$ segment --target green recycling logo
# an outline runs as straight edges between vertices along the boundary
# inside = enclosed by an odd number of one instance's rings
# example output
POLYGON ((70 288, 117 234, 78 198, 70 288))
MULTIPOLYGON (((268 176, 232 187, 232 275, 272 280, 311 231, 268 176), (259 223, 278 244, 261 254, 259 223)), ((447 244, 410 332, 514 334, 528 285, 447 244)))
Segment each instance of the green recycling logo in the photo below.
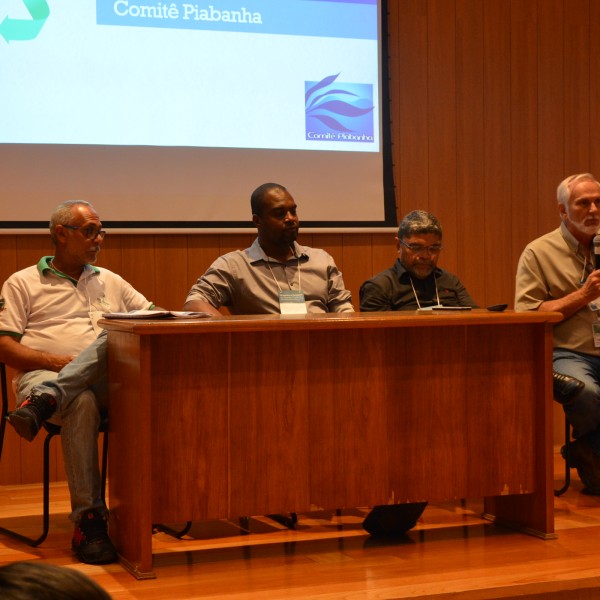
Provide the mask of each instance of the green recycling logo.
POLYGON ((21 0, 31 15, 32 19, 15 19, 8 16, 0 23, 0 35, 9 43, 12 41, 26 41, 35 39, 38 35, 50 14, 50 10, 46 0, 21 0))

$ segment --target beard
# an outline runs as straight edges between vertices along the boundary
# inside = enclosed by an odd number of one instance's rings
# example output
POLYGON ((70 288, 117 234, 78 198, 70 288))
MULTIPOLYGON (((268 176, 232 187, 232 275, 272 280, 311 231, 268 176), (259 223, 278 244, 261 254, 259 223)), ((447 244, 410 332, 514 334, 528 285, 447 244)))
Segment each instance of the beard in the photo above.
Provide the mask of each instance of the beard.
POLYGON ((594 236, 598 231, 600 227, 600 219, 596 219, 592 220, 588 219, 588 225, 585 224, 586 219, 580 221, 576 221, 572 219, 568 219, 573 227, 585 235, 594 236))
POLYGON ((411 274, 419 279, 424 279, 428 277, 435 269, 435 265, 427 263, 414 263, 409 270, 411 274))
POLYGON ((296 240, 298 236, 299 231, 298 227, 294 227, 294 228, 285 229, 282 235, 282 240, 286 243, 290 243, 290 244, 296 240))

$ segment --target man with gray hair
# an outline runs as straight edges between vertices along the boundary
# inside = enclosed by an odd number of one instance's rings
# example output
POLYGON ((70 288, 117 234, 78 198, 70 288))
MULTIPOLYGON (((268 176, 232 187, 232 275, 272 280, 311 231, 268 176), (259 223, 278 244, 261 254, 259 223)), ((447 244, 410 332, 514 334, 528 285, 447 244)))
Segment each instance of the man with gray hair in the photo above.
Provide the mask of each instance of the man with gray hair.
POLYGON ((8 416, 9 422, 21 436, 30 441, 34 438, 44 421, 51 419, 61 425, 61 437, 65 467, 71 499, 71 519, 75 524, 72 547, 80 561, 91 564, 104 564, 116 561, 118 556, 107 534, 107 509, 102 499, 97 442, 102 410, 106 408, 106 390, 101 381, 93 386, 82 385, 76 394, 58 399, 48 394, 36 394, 34 388, 41 383, 55 380, 63 367, 73 364, 72 359, 96 340, 101 330, 96 324, 103 313, 153 308, 153 304, 118 275, 106 269, 93 266, 105 236, 99 216, 91 205, 84 201, 66 201, 53 212, 50 224, 50 234, 54 247, 54 256, 44 256, 34 265, 12 274, 4 283, 1 295, 5 303, 0 315, 0 360, 16 370, 14 382, 18 408, 8 416))
MULTIPOLYGON (((360 289, 360 307, 362 312, 414 310, 440 306, 455 307, 460 306, 477 307, 464 286, 456 276, 436 266, 442 249, 442 228, 438 219, 430 213, 420 210, 415 210, 406 215, 402 220, 395 238, 398 257, 394 266, 380 273, 363 283, 360 289)), ((401 534, 413 527, 427 506, 426 502, 404 504, 375 506, 363 522, 363 527, 373 535, 401 534)))
POLYGON ((398 257, 394 266, 380 273, 363 283, 360 289, 360 311, 386 311, 413 310, 438 306, 455 306, 477 307, 475 303, 460 280, 454 275, 436 266, 442 249, 442 228, 438 219, 430 213, 420 210, 415 210, 406 215, 402 220, 395 238, 398 257))
POLYGON ((560 183, 557 189, 558 211, 562 222, 558 228, 528 244, 520 257, 516 277, 515 310, 557 311, 563 315, 563 320, 554 327, 554 370, 560 374, 563 383, 557 391, 557 375, 555 374, 555 399, 562 404, 567 418, 572 426, 575 440, 571 446, 571 462, 578 472, 586 493, 600 496, 600 269, 597 268, 592 241, 600 228, 600 182, 589 172, 569 176, 560 183))

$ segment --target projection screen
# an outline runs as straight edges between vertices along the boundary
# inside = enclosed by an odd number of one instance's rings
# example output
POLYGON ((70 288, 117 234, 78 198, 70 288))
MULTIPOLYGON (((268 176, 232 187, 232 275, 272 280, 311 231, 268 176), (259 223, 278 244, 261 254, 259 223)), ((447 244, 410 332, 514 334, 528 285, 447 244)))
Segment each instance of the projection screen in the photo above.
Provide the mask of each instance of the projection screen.
POLYGON ((384 11, 381 0, 196 0, 192 2, 144 0, 5 0, 0 3, 0 178, 3 198, 0 207, 0 232, 46 229, 51 210, 65 199, 85 199, 94 204, 106 226, 127 231, 203 231, 251 228, 249 198, 253 189, 265 181, 284 184, 296 199, 303 228, 346 230, 395 226, 385 82, 384 11))

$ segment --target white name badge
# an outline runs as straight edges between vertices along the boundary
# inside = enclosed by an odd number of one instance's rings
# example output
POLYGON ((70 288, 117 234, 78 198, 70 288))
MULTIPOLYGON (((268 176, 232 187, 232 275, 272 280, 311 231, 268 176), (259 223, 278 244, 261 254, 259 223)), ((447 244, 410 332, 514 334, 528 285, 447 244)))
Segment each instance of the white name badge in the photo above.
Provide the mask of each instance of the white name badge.
POLYGON ((102 318, 103 312, 96 310, 90 310, 88 314, 90 318, 91 324, 95 334, 97 336, 104 330, 98 325, 98 321, 102 318))
POLYGON ((307 314, 307 309, 305 299, 303 292, 296 290, 281 290, 279 293, 279 297, 280 311, 282 315, 290 315, 307 314))

